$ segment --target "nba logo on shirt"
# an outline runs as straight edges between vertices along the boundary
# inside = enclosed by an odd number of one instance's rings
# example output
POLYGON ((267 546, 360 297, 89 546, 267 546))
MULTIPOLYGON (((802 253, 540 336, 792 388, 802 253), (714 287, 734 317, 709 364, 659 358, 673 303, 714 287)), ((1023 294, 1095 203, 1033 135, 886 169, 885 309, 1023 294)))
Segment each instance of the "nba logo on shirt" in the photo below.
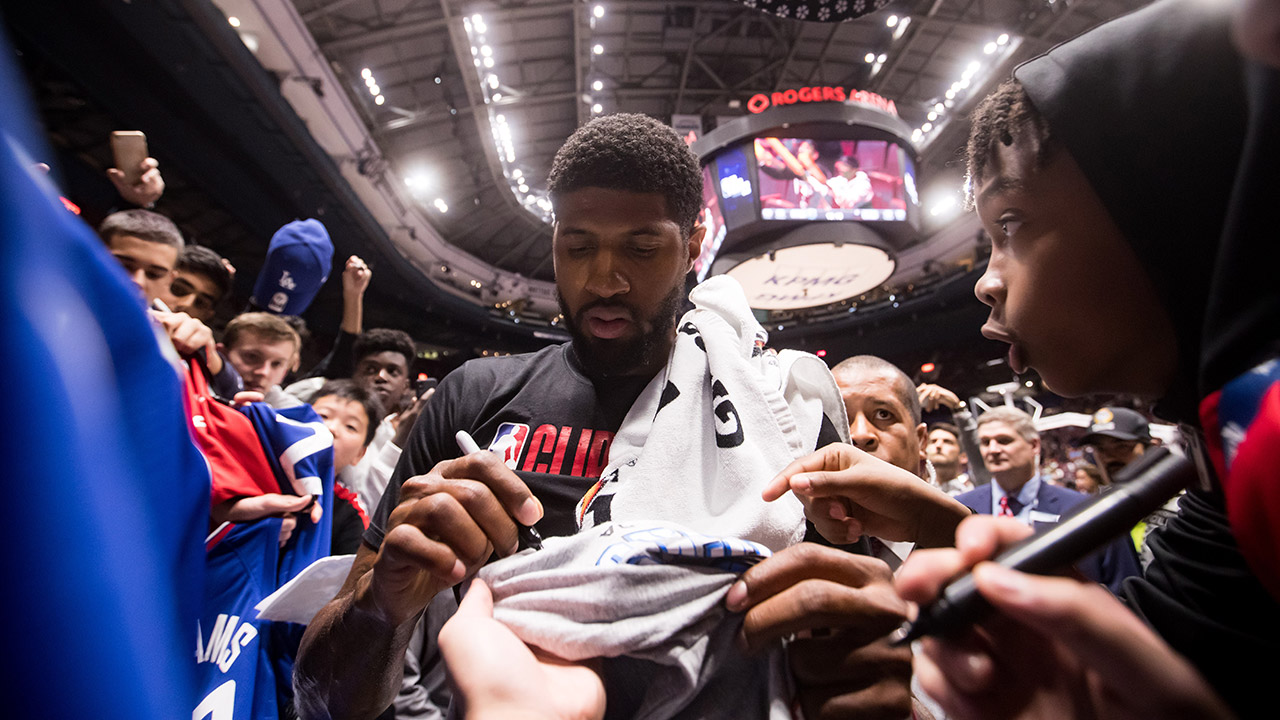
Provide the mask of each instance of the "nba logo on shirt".
POLYGON ((501 423, 488 449, 500 455, 508 468, 515 469, 523 451, 529 435, 529 425, 520 423, 501 423))

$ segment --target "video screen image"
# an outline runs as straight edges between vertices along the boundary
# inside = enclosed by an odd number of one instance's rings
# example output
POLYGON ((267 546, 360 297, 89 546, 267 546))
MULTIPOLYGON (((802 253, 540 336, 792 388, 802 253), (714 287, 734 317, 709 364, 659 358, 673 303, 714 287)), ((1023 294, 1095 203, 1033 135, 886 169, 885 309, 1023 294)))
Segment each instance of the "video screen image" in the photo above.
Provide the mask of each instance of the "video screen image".
POLYGON ((902 221, 908 218, 908 207, 918 205, 910 158, 897 144, 882 140, 819 140, 800 138, 761 137, 754 142, 758 171, 758 182, 762 220, 831 220, 902 221))
POLYGON ((717 171, 719 196, 722 200, 721 210, 728 227, 737 228, 758 219, 753 180, 747 153, 749 149, 744 145, 728 148, 716 156, 715 163, 717 171))
POLYGON ((703 168, 703 208, 699 220, 700 224, 706 227, 706 232, 702 240, 700 252, 694 264, 694 269, 699 282, 705 279, 727 232, 710 166, 703 168))

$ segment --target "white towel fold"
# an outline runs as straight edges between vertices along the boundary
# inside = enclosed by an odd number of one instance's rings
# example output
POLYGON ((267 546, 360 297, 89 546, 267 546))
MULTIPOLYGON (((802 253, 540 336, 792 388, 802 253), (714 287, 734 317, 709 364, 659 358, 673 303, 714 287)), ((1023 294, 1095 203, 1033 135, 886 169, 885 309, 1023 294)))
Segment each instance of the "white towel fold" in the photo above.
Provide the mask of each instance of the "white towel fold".
POLYGON ((739 284, 725 275, 702 282, 689 296, 695 307, 681 319, 669 363, 644 390, 623 421, 609 451, 610 461, 596 487, 578 505, 579 528, 587 528, 610 520, 622 522, 661 521, 679 523, 708 534, 746 538, 777 551, 802 540, 805 528, 802 504, 790 493, 770 504, 759 497, 766 483, 790 462, 814 450, 824 413, 846 442, 848 424, 838 388, 824 362, 812 355, 795 351, 775 353, 764 348, 768 335, 754 317, 739 284))

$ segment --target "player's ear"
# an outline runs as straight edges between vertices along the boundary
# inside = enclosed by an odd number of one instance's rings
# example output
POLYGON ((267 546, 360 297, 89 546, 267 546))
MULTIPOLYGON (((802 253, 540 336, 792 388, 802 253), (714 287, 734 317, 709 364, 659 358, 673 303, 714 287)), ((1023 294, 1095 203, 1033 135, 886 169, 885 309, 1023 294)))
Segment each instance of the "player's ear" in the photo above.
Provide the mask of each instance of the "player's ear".
POLYGON ((707 229, 705 225, 698 224, 695 228, 687 240, 687 271, 692 270, 694 264, 701 252, 702 243, 707 229))

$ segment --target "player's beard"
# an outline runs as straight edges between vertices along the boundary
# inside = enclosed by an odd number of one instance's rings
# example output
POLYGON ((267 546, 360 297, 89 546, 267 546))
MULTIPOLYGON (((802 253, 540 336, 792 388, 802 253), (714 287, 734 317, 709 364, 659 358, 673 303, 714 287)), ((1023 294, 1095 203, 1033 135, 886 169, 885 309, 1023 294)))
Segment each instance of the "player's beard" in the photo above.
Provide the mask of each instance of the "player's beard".
POLYGON ((643 318, 636 315, 635 310, 625 303, 603 299, 587 304, 571 315, 563 297, 557 289, 557 296, 561 311, 566 319, 576 355, 589 376, 598 377, 636 375, 655 370, 665 363, 673 341, 675 325, 686 297, 683 284, 674 287, 662 300, 651 316, 643 318), (631 313, 639 334, 627 338, 603 339, 586 334, 582 315, 592 307, 625 306, 631 313))

